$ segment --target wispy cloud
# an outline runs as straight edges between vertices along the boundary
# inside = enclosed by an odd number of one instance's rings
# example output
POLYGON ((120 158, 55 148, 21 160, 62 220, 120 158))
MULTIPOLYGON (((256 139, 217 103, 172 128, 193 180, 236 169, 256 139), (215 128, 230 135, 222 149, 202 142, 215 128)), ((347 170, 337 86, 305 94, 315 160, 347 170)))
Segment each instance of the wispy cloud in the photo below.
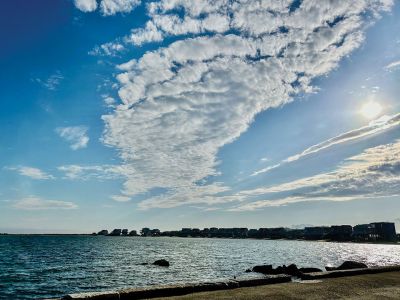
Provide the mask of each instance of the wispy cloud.
POLYGON ((4 169, 15 171, 19 173, 20 175, 29 177, 33 179, 39 180, 43 180, 54 179, 55 177, 37 168, 30 167, 26 166, 17 166, 15 167, 7 167, 4 169))
POLYGON ((126 49, 125 48, 121 43, 117 42, 109 42, 99 46, 95 46, 88 54, 94 56, 116 56, 126 49))
POLYGON ((58 170, 65 173, 65 179, 78 180, 89 180, 93 179, 102 180, 107 180, 123 178, 130 176, 130 170, 123 166, 117 165, 85 165, 87 166, 79 165, 65 165, 58 167, 58 170))
POLYGON ((356 199, 388 197, 400 195, 400 139, 395 142, 375 147, 366 150, 360 154, 347 159, 345 164, 339 167, 334 171, 300 179, 281 184, 263 188, 259 188, 240 192, 237 196, 247 197, 249 200, 251 197, 264 196, 268 199, 244 204, 234 208, 231 210, 252 210, 264 207, 286 205, 291 203, 309 201, 347 201, 356 199))
POLYGON ((385 67, 388 71, 389 70, 395 69, 400 67, 400 59, 399 61, 395 61, 389 64, 385 67))
POLYGON ((38 197, 32 196, 18 200, 14 201, 13 200, 14 204, 12 205, 15 209, 24 210, 66 210, 77 209, 78 207, 75 203, 71 202, 54 200, 45 200, 38 197))
POLYGON ((59 70, 56 73, 50 76, 46 79, 35 78, 34 81, 35 81, 41 85, 49 90, 53 91, 57 89, 64 77, 59 70))
POLYGON ((132 199, 131 198, 127 196, 117 195, 113 195, 115 196, 111 196, 111 199, 117 202, 128 202, 132 199))
POLYGON ((383 116, 369 123, 369 125, 353 130, 343 133, 337 136, 310 147, 299 153, 289 157, 277 164, 264 168, 253 173, 252 176, 258 175, 272 170, 278 168, 284 164, 296 161, 308 155, 317 153, 335 145, 345 143, 350 141, 359 139, 379 133, 395 127, 400 125, 400 113, 392 116, 383 116))
POLYGON ((76 150, 84 148, 86 148, 89 141, 89 138, 87 134, 88 128, 89 127, 83 126, 73 126, 71 127, 59 127, 55 129, 56 133, 62 138, 66 140, 66 141, 70 143, 70 147, 72 150, 76 150))

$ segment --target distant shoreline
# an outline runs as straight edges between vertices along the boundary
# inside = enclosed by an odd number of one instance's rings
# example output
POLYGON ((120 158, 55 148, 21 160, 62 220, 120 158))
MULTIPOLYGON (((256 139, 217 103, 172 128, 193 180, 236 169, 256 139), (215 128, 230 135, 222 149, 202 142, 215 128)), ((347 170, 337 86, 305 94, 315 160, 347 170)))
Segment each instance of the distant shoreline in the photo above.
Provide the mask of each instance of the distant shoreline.
POLYGON ((292 241, 315 242, 337 243, 356 244, 393 245, 400 245, 400 242, 391 242, 375 241, 377 242, 369 241, 343 241, 321 240, 294 239, 288 239, 280 238, 282 239, 260 238, 234 238, 220 237, 222 238, 214 237, 188 237, 166 236, 149 237, 141 236, 105 236, 89 234, 79 233, 73 234, 51 233, 53 234, 43 233, 44 234, 38 233, 27 234, 21 233, 1 233, 0 237, 5 236, 66 236, 82 236, 93 237, 116 238, 122 238, 126 239, 133 238, 141 238, 145 239, 160 238, 168 238, 191 239, 205 239, 228 240, 257 240, 280 241, 292 241))

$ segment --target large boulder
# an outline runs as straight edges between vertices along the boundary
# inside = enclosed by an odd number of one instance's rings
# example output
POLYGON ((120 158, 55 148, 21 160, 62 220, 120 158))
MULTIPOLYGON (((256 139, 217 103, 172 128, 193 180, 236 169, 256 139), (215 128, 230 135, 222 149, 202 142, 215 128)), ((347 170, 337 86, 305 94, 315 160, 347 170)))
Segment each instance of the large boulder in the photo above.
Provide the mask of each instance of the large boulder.
POLYGON ((325 268, 327 271, 342 270, 358 269, 363 268, 367 268, 369 267, 365 264, 360 262, 352 261, 345 261, 338 267, 325 267, 325 268))
POLYGON ((161 260, 157 260, 152 264, 154 265, 166 267, 169 267, 170 265, 170 264, 167 260, 163 259, 159 259, 161 260))
POLYGON ((281 274, 286 274, 296 276, 300 273, 299 272, 298 267, 294 264, 290 264, 292 265, 287 266, 283 273, 281 274))
POLYGON ((274 270, 272 266, 273 265, 259 265, 254 267, 253 266, 252 271, 255 272, 265 274, 272 275, 274 270))
POLYGON ((261 265, 253 267, 252 271, 255 272, 261 273, 267 275, 276 275, 285 274, 295 276, 299 275, 299 270, 295 264, 290 264, 292 265, 286 266, 287 265, 279 266, 275 269, 270 265, 261 265))

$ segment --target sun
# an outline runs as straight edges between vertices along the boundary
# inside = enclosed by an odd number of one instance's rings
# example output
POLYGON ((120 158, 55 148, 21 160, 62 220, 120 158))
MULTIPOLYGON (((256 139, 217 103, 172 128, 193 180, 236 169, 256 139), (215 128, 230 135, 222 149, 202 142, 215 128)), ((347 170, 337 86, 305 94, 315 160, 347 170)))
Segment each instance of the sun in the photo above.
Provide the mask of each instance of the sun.
POLYGON ((363 105, 360 111, 360 112, 365 118, 369 119, 373 119, 379 116, 382 111, 382 106, 378 103, 373 101, 369 101, 363 105))

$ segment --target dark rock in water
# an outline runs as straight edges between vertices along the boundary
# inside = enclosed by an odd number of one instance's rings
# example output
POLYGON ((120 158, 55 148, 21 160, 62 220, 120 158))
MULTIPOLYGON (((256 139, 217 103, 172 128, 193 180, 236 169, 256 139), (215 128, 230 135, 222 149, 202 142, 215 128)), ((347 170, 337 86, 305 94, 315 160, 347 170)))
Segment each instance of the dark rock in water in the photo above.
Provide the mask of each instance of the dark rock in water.
POLYGON ((267 275, 275 275, 286 274, 296 276, 300 274, 299 270, 295 264, 290 264, 292 265, 286 266, 287 265, 279 266, 275 269, 270 265, 262 265, 253 267, 252 271, 255 272, 261 273, 267 275))
POLYGON ((314 268, 310 267, 311 268, 300 268, 299 271, 303 273, 311 273, 318 272, 322 272, 324 271, 318 268, 314 268))
POLYGON ((259 265, 254 267, 253 266, 252 271, 255 272, 265 274, 273 274, 272 272, 274 271, 272 265, 259 265))
POLYGON ((290 265, 284 269, 284 273, 281 274, 295 275, 298 275, 299 273, 299 271, 296 265, 294 264, 292 264, 290 265))
POLYGON ((141 263, 138 265, 148 265, 150 263, 141 263))
POLYGON ((248 273, 252 272, 252 270, 250 269, 246 269, 245 272, 248 273))
POLYGON ((368 268, 368 266, 363 263, 352 261, 346 261, 343 263, 338 267, 337 268, 333 267, 326 267, 324 268, 328 271, 339 270, 346 270, 364 268, 368 268))
POLYGON ((284 274, 294 276, 300 276, 305 273, 322 272, 322 270, 318 268, 298 268, 296 264, 291 264, 288 266, 284 265, 282 266, 278 266, 278 267, 274 269, 271 265, 262 265, 256 266, 251 270, 250 269, 246 270, 246 272, 250 272, 250 271, 261 273, 267 275, 280 275, 284 274))
POLYGON ((159 259, 161 260, 157 260, 152 264, 155 265, 166 267, 169 267, 170 265, 170 264, 167 260, 163 259, 159 259))

